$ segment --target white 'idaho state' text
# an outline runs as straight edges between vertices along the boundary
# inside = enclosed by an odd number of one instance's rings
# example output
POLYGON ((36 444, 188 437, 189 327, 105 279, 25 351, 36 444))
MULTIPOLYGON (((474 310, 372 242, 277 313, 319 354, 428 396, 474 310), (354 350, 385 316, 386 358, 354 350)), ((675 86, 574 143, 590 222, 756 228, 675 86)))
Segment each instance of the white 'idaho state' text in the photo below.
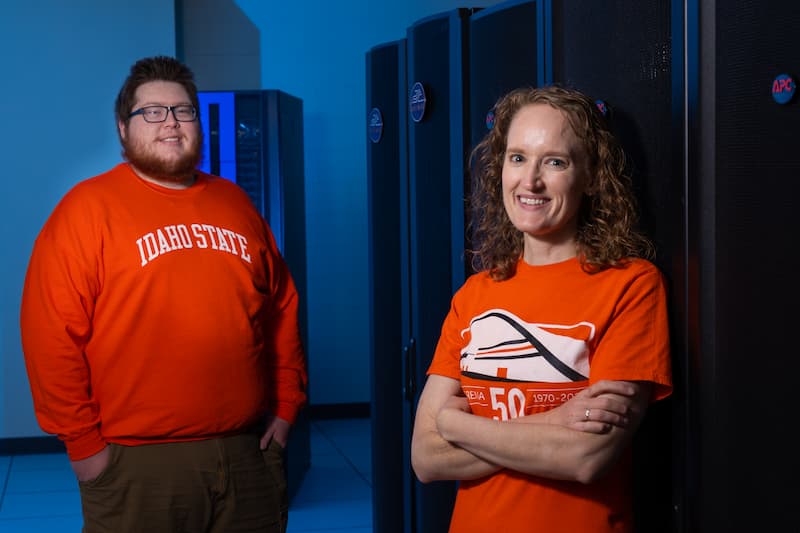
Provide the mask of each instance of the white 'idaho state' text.
POLYGON ((208 248, 229 253, 240 257, 245 261, 251 264, 251 257, 247 250, 247 240, 243 235, 228 229, 208 224, 201 224, 193 223, 188 226, 184 224, 168 225, 148 233, 136 240, 142 266, 167 253, 177 250, 196 248, 208 248))

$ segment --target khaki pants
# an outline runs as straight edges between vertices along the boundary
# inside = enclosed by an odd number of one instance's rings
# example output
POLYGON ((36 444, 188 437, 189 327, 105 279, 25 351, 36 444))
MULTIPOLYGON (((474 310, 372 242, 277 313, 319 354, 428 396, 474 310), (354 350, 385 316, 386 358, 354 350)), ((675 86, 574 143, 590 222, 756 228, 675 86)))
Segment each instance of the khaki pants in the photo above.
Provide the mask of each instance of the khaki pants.
POLYGON ((94 480, 79 483, 84 521, 83 533, 133 533, 137 532, 160 533, 285 533, 288 515, 288 500, 281 447, 274 440, 266 451, 259 450, 259 436, 254 433, 199 441, 131 446, 111 445, 109 466, 94 480))

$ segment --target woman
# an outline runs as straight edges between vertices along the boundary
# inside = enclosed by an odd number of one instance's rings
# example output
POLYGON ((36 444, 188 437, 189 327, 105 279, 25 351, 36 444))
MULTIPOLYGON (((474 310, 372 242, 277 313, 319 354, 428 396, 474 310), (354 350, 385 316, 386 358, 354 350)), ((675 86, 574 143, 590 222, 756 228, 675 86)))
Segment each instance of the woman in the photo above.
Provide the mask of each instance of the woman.
POLYGON ((653 245, 632 228, 636 218, 630 181, 624 174, 624 156, 592 100, 578 91, 550 87, 513 90, 495 105, 495 126, 475 149, 476 177, 472 201, 478 270, 454 296, 418 406, 412 443, 412 463, 419 480, 460 479, 450 532, 628 532, 633 530, 629 443, 650 402, 669 396, 671 383, 665 287, 660 271, 649 261, 653 245))

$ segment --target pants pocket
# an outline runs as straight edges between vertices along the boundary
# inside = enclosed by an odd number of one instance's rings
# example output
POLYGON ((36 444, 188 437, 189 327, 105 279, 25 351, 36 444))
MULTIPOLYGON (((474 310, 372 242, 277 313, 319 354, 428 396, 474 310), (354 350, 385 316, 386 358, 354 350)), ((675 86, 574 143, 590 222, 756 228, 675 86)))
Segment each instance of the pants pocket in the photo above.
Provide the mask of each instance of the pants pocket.
POLYGON ((125 507, 124 494, 124 488, 125 482, 120 476, 121 469, 120 464, 122 451, 122 447, 110 443, 110 453, 109 462, 105 469, 94 479, 78 483, 79 487, 84 524, 83 533, 102 533, 114 531, 124 531, 121 527, 121 517, 120 510, 125 507))
POLYGON ((274 505, 280 512, 281 523, 282 523, 281 531, 285 531, 288 520, 288 497, 287 484, 284 463, 284 450, 282 446, 273 439, 272 439, 266 449, 261 452, 265 463, 268 477, 271 482, 271 492, 268 505, 274 505))
POLYGON ((78 480, 79 487, 84 488, 91 488, 113 480, 113 476, 117 462, 119 457, 120 447, 112 443, 108 443, 109 459, 107 464, 103 470, 94 479, 83 481, 78 480))

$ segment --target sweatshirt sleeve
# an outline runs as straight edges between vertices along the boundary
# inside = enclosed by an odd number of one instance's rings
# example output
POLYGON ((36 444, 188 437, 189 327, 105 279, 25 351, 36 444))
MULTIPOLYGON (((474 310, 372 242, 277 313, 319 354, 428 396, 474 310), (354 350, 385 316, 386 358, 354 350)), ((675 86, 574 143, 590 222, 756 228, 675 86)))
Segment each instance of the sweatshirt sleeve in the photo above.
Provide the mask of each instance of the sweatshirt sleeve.
POLYGON ((73 460, 83 459, 100 451, 106 445, 99 431, 99 411, 91 390, 89 369, 84 354, 85 347, 91 334, 91 324, 96 298, 102 283, 97 230, 89 221, 89 217, 72 195, 68 195, 55 209, 35 241, 23 288, 20 318, 22 346, 37 419, 43 431, 56 435, 65 443, 69 457, 73 460))
POLYGON ((277 249, 272 233, 267 229, 272 253, 267 262, 270 266, 271 286, 273 300, 264 322, 268 367, 268 380, 271 386, 269 396, 271 413, 293 424, 301 407, 306 403, 307 371, 298 318, 299 306, 299 296, 287 265, 277 249))

